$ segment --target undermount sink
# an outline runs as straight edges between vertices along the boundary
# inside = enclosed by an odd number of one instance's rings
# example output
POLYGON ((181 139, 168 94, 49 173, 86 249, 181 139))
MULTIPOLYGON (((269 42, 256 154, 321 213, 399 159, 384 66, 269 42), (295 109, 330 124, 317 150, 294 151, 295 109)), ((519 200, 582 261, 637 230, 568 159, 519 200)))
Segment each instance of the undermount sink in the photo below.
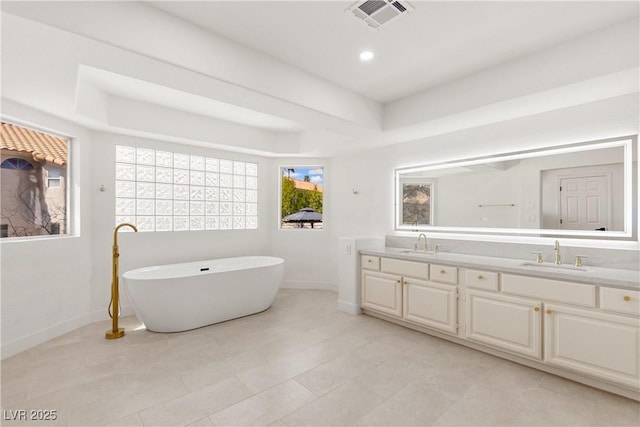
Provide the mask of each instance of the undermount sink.
POLYGON ((438 253, 434 252, 428 252, 417 250, 405 250, 407 251, 402 251, 402 253, 414 256, 434 257, 438 255, 438 253))
POLYGON ((562 264, 558 265, 558 264, 547 263, 527 262, 522 262, 521 266, 533 269, 555 270, 562 271, 587 271, 587 268, 581 267, 577 267, 573 265, 567 264, 562 264))

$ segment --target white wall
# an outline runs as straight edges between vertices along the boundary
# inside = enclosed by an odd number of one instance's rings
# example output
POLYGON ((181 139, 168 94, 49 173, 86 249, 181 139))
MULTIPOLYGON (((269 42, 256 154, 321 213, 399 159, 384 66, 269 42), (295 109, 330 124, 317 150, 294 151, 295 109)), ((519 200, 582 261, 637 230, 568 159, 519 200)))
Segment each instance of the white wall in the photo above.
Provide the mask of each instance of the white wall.
POLYGON ((334 208, 330 195, 334 190, 334 182, 331 178, 333 172, 330 159, 316 158, 294 159, 272 159, 271 170, 267 176, 269 186, 272 190, 269 195, 274 201, 273 210, 273 221, 265 225, 271 229, 271 255, 285 258, 285 272, 282 286, 293 288, 336 289, 337 266, 329 249, 332 241, 331 234, 336 225, 328 218, 333 218, 332 212, 334 208), (280 229, 278 220, 280 177, 280 166, 322 166, 324 170, 323 229, 280 229))
POLYGON ((41 238, 25 241, 11 241, 3 239, 0 243, 2 328, 2 356, 13 354, 58 335, 74 329, 88 322, 88 312, 91 295, 90 277, 91 273, 91 236, 92 218, 90 208, 91 191, 90 184, 92 149, 91 134, 81 127, 8 101, 2 101, 3 118, 19 120, 18 124, 30 125, 64 135, 73 137, 71 153, 72 161, 70 170, 72 190, 72 219, 76 236, 50 239, 41 238))
POLYGON ((445 176, 438 179, 434 194, 435 225, 442 226, 501 227, 512 228, 519 228, 520 185, 520 168, 516 165, 504 170, 445 176), (517 206, 490 206, 515 204, 517 206))

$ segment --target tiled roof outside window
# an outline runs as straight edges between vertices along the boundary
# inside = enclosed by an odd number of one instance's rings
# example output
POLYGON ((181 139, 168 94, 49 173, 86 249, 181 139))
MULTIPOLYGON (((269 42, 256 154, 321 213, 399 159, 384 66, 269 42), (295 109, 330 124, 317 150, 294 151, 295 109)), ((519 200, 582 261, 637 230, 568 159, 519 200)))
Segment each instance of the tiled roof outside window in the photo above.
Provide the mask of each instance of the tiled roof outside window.
POLYGON ((293 181, 295 188, 301 190, 312 191, 323 192, 323 187, 319 185, 317 185, 311 182, 300 180, 294 179, 290 179, 293 181))
POLYGON ((8 123, 2 122, 1 137, 1 149, 14 151, 31 154, 34 160, 50 162, 60 166, 65 166, 67 161, 67 140, 63 138, 57 137, 51 135, 8 123))

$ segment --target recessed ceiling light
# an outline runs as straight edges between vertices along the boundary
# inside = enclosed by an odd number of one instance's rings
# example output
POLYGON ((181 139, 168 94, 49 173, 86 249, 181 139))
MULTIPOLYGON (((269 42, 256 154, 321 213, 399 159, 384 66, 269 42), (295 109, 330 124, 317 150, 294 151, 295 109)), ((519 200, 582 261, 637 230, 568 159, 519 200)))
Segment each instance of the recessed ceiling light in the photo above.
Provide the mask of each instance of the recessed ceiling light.
POLYGON ((369 61, 374 58, 374 53, 370 51, 364 51, 360 53, 360 60, 363 61, 369 61))

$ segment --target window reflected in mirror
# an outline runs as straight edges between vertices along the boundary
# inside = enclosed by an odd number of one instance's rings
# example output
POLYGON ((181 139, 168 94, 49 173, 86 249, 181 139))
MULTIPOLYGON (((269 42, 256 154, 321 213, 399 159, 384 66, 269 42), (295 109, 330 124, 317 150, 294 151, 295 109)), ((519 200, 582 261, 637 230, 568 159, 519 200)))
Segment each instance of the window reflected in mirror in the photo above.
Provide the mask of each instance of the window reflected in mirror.
POLYGON ((402 183, 402 225, 432 225, 432 212, 431 207, 432 203, 433 183, 412 183, 402 183))

